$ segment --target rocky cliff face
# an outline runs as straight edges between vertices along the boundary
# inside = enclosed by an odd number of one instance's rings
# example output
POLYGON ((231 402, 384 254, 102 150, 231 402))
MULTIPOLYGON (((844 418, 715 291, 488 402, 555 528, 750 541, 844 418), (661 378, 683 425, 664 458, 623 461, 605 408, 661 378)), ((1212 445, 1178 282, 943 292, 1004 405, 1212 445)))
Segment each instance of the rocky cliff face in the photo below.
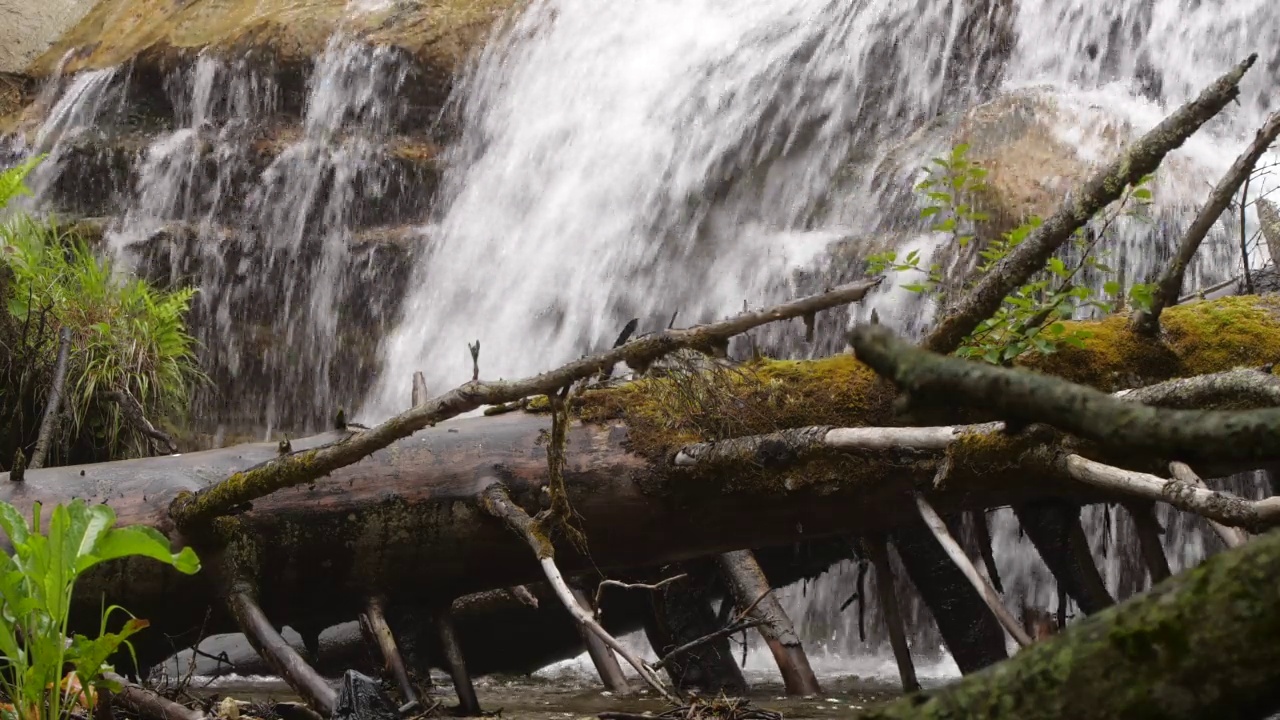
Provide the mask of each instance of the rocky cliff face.
POLYGON ((94 0, 0 0, 0 73, 21 73, 31 61, 43 53, 82 18, 94 6, 94 0))

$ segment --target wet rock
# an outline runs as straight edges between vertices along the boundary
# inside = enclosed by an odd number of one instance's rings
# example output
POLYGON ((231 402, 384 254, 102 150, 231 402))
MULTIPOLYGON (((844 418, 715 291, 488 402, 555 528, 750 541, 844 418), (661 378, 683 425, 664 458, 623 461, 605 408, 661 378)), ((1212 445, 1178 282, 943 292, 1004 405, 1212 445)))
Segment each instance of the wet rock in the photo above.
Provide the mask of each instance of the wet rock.
POLYGON ((337 706, 332 716, 333 720, 400 720, 398 710, 376 680, 355 670, 347 670, 344 675, 337 706))
MULTIPOLYGON (((132 61, 132 72, 137 76, 163 75, 204 51, 247 59, 276 76, 286 90, 301 91, 313 60, 323 52, 331 36, 339 29, 351 38, 399 50, 415 68, 417 77, 405 86, 418 96, 416 101, 438 108, 448 91, 455 69, 484 39, 493 23, 518 0, 420 0, 412 2, 349 2, 345 0, 198 0, 176 3, 171 0, 101 0, 86 16, 32 63, 27 72, 38 77, 50 76, 70 52, 65 72, 106 68, 132 61)), ((160 88, 159 82, 139 82, 140 87, 160 88)))

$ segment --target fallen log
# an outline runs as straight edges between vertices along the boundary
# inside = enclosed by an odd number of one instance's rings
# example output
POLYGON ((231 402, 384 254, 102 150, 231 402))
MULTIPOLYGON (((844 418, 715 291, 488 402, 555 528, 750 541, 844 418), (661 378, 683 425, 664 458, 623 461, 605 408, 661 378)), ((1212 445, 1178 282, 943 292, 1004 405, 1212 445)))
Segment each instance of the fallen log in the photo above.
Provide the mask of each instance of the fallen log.
MULTIPOLYGON (((567 433, 565 483, 589 544, 587 555, 566 547, 556 556, 565 573, 620 572, 746 548, 760 548, 843 534, 889 533, 913 522, 918 512, 911 491, 921 486, 940 515, 1054 498, 1076 504, 1116 498, 1116 490, 1081 483, 1035 463, 1036 437, 961 437, 956 449, 918 447, 873 428, 854 428, 863 435, 891 440, 818 452, 782 442, 793 434, 807 438, 814 430, 784 430, 773 440, 747 443, 745 451, 682 467, 686 443, 718 439, 717 421, 735 435, 820 422, 850 426, 890 424, 895 392, 849 354, 813 361, 752 363, 725 382, 706 376, 710 391, 697 411, 670 395, 673 384, 657 377, 582 395, 567 433), (940 450, 959 455, 944 487, 930 487, 940 450)), ((542 575, 525 546, 479 509, 477 498, 484 476, 500 477, 526 512, 538 510, 546 483, 546 450, 540 439, 550 420, 534 412, 514 412, 490 417, 457 419, 424 429, 314 482, 274 492, 236 509, 244 532, 263 540, 257 600, 274 623, 325 627, 356 618, 370 593, 383 594, 393 602, 426 607, 474 592, 532 582, 542 575)), ((1174 307, 1164 313, 1165 339, 1142 339, 1127 333, 1124 317, 1089 324, 1096 332, 1083 349, 1072 348, 1031 364, 1107 387, 1117 375, 1151 381, 1261 365, 1280 354, 1280 323, 1274 298, 1263 296, 1174 307)), ((173 500, 278 456, 276 444, 262 443, 192 454, 31 471, 21 483, 0 481, 0 498, 23 508, 38 500, 48 506, 77 497, 113 505, 122 523, 154 526, 180 545, 203 542, 180 533, 168 512, 173 500)), ((82 627, 96 628, 102 593, 172 634, 201 627, 209 610, 208 634, 233 628, 207 575, 179 576, 149 562, 119 561, 96 568, 78 585, 77 617, 82 627)), ((338 432, 293 441, 299 453, 347 436, 338 432)), ((149 655, 160 658, 173 650, 161 633, 147 633, 137 644, 155 643, 149 655)), ((930 440, 942 429, 894 429, 930 440)))

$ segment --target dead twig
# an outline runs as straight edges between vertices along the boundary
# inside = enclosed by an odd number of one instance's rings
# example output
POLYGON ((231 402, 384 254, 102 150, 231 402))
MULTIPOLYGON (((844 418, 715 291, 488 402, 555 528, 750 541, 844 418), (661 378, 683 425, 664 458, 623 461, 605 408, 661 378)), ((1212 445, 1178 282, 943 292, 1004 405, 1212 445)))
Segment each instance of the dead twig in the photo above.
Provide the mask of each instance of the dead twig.
POLYGON ((606 579, 602 580, 597 587, 594 602, 597 617, 601 616, 600 608, 603 591, 607 587, 615 587, 627 590, 644 589, 642 590, 656 591, 668 585, 687 577, 687 573, 682 573, 652 584, 638 583, 626 583, 618 580, 606 579))

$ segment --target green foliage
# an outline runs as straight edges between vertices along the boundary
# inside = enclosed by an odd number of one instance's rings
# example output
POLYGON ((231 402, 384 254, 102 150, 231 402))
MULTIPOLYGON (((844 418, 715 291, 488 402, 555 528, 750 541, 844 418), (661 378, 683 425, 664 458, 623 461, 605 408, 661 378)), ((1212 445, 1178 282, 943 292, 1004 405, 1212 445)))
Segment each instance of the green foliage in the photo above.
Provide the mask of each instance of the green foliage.
POLYGON ((105 561, 134 556, 149 557, 190 575, 201 569, 197 556, 189 547, 172 554, 168 540, 155 529, 143 526, 113 527, 117 517, 108 505, 89 505, 77 499, 69 505, 53 507, 46 534, 41 534, 41 505, 34 502, 31 526, 16 508, 0 501, 0 524, 13 547, 13 554, 0 552, 0 685, 14 705, 15 720, 59 720, 70 717, 78 702, 92 708, 96 688, 109 685, 102 675, 112 669, 107 660, 122 647, 130 648, 128 638, 148 626, 145 620, 130 618, 118 632, 106 632, 110 616, 122 609, 115 605, 103 611, 98 636, 94 639, 78 634, 66 637, 74 584, 85 571, 105 561))
MULTIPOLYGON (((1115 310, 1115 300, 1108 301, 1078 279, 1085 269, 1107 279, 1116 273, 1102 261, 1097 245, 1118 218, 1126 213, 1141 219, 1141 214, 1125 212, 1130 202, 1142 207, 1152 201, 1148 175, 1127 190, 1116 209, 1077 231, 1072 242, 1079 258, 1070 264, 1060 256, 1050 257, 1044 269, 1004 300, 998 311, 975 329, 957 351, 958 356, 980 358, 992 364, 1008 364, 1028 352, 1053 353, 1064 343, 1079 347, 1091 334, 1084 330, 1069 331, 1063 320, 1072 318, 1078 311, 1092 308, 1107 314, 1115 310)), ((989 216, 976 208, 978 195, 986 189, 986 170, 966 157, 970 146, 961 144, 926 167, 927 177, 915 187, 928 201, 919 216, 931 220, 931 231, 948 233, 953 241, 963 249, 977 238, 980 224, 989 220, 989 216)), ((872 275, 892 271, 924 274, 924 280, 903 284, 905 289, 943 299, 943 277, 938 263, 921 269, 919 253, 911 250, 901 261, 894 250, 869 257, 868 270, 872 275)), ((1022 224, 987 242, 978 254, 981 260, 971 285, 997 265, 1043 223, 1035 215, 1022 224)), ((1133 284, 1128 291, 1128 304, 1141 310, 1151 307, 1154 284, 1133 284)), ((1117 279, 1104 281, 1104 296, 1115 299, 1123 291, 1117 279)))
MULTIPOLYGON (((162 416, 184 411, 193 384, 204 380, 195 363, 194 340, 187 334, 184 320, 195 291, 187 288, 170 291, 159 290, 140 278, 119 278, 108 260, 97 257, 81 238, 54 223, 19 212, 10 214, 0 225, 0 254, 11 275, 6 299, 8 315, 21 330, 26 362, 16 363, 19 374, 38 374, 40 378, 22 376, 5 384, 47 389, 47 373, 58 351, 58 333, 63 326, 72 330, 72 351, 66 394, 73 435, 87 431, 114 456, 144 452, 148 440, 125 424, 118 404, 109 400, 112 393, 126 392, 136 399, 149 416, 162 416)), ((39 159, 0 174, 0 206, 27 192, 23 179, 39 159)))

